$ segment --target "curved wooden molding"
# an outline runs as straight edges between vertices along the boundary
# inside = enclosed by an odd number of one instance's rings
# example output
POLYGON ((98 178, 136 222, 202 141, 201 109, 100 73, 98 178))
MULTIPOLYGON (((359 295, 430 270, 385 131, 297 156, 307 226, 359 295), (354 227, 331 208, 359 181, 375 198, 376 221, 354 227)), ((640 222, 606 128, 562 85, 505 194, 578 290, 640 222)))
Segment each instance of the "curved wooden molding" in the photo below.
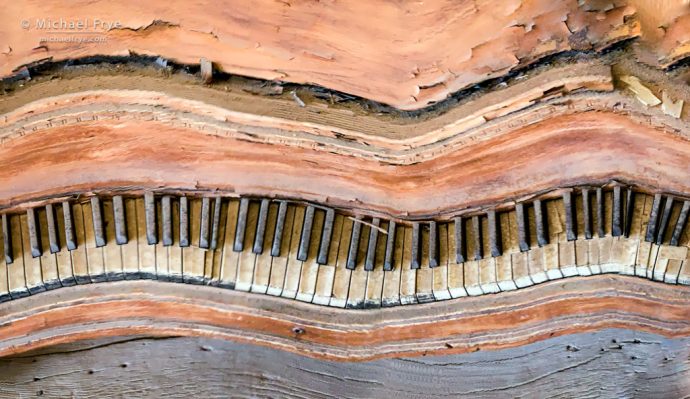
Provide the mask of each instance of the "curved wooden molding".
MULTIPOLYGON (((603 184, 614 179, 676 193, 690 193, 687 177, 690 144, 684 132, 688 130, 686 121, 652 114, 613 92, 607 97, 574 96, 563 102, 544 103, 500 118, 485 127, 463 132, 429 146, 418 147, 429 158, 405 165, 384 164, 370 156, 352 157, 349 148, 358 147, 343 139, 323 138, 315 125, 297 148, 282 145, 274 127, 264 131, 263 140, 249 141, 246 137, 260 137, 258 133, 223 134, 206 132, 217 119, 195 123, 194 119, 176 120, 175 112, 163 113, 140 108, 138 112, 126 105, 123 112, 112 111, 110 101, 97 111, 70 108, 33 117, 16 118, 18 125, 27 124, 26 134, 19 128, 0 150, 0 162, 5 166, 0 173, 0 204, 6 206, 38 198, 103 189, 164 187, 183 190, 217 190, 230 193, 295 198, 326 203, 339 207, 362 209, 390 215, 434 215, 493 204, 552 189, 580 184, 603 184)), ((12 130, 15 117, 9 115, 5 126, 12 130)), ((222 123, 225 130, 239 129, 236 125, 222 123)), ((270 123, 280 128, 281 121, 273 119, 270 123)), ((184 105, 199 105, 179 100, 184 105)), ((248 116, 263 123, 265 119, 248 116)))
POLYGON ((552 282, 515 292, 408 307, 370 311, 336 310, 282 299, 198 286, 176 285, 147 281, 118 282, 65 288, 0 305, 0 355, 11 355, 50 345, 108 336, 145 334, 153 336, 206 336, 264 345, 317 358, 356 361, 385 357, 456 353, 518 346, 559 335, 610 328, 625 328, 673 337, 690 336, 690 301, 684 288, 620 276, 598 276, 552 282))

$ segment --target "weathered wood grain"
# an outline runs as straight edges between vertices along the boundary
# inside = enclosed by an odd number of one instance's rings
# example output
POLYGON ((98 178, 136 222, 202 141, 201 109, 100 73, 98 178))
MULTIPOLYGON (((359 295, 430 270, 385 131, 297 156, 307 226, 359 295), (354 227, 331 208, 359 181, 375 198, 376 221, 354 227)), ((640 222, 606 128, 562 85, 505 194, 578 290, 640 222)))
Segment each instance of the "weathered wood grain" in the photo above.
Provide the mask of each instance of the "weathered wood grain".
POLYGON ((226 397, 230 391, 233 397, 346 398, 417 398, 450 396, 464 398, 529 397, 586 397, 609 398, 633 397, 656 398, 681 397, 690 390, 689 339, 669 339, 656 335, 621 329, 608 329, 603 331, 554 338, 517 348, 452 355, 385 359, 360 363, 335 362, 308 358, 267 348, 203 338, 179 338, 155 339, 146 337, 114 338, 52 347, 19 356, 0 359, 0 394, 16 397, 99 397, 103 398, 130 397, 226 397))

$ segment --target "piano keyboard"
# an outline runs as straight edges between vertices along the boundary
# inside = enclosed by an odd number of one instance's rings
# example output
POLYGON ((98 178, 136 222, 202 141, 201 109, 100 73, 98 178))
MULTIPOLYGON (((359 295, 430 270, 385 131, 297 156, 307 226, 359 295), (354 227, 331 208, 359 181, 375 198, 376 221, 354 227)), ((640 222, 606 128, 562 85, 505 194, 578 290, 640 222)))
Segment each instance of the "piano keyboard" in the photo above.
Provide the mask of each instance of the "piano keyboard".
POLYGON ((397 221, 349 215, 321 205, 257 198, 186 197, 160 195, 97 197, 45 205, 22 212, 2 214, 0 300, 14 299, 62 286, 137 278, 208 285, 285 297, 322 305, 353 308, 391 306, 515 290, 552 279, 607 273, 623 273, 675 284, 690 284, 689 232, 686 228, 690 202, 667 195, 636 193, 622 185, 608 188, 585 187, 565 191, 561 197, 517 203, 513 209, 458 216, 446 221, 397 221))

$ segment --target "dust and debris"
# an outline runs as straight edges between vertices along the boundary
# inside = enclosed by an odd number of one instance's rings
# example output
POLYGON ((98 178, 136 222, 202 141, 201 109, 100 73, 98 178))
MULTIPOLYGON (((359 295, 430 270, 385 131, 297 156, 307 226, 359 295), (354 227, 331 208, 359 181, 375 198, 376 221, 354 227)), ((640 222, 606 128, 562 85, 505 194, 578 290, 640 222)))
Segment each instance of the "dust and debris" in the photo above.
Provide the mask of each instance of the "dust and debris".
POLYGON ((670 96, 666 91, 662 91, 662 111, 666 114, 676 118, 680 118, 684 102, 682 99, 680 99, 674 102, 670 96))
POLYGON ((661 101, 649 88, 642 84, 638 77, 627 75, 619 77, 621 81, 627 84, 628 89, 633 92, 638 100, 644 105, 653 107, 659 105, 661 101))
POLYGON ((306 105, 302 99, 297 95, 296 90, 292 90, 290 93, 291 96, 296 103, 301 107, 305 107, 306 105))

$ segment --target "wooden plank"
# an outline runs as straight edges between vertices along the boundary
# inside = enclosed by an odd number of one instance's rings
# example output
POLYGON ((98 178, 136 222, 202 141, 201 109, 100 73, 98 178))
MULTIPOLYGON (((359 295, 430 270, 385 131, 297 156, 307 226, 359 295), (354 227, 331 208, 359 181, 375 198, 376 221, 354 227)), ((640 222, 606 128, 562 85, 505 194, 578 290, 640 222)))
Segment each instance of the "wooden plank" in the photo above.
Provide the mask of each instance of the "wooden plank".
MULTIPOLYGON (((502 255, 496 258, 496 275, 499 288, 503 291, 518 289, 515 280, 515 276, 513 275, 512 260, 511 254, 515 253, 520 251, 518 239, 518 227, 516 226, 517 218, 516 212, 504 212, 498 215, 500 219, 499 225, 501 229, 500 235, 502 239, 502 245, 503 251, 502 255)), ((523 216, 524 219, 524 211, 523 216)))
MULTIPOLYGON (((318 272, 316 290, 313 303, 323 305, 328 305, 331 300, 335 278, 337 264, 342 231, 343 231, 344 216, 335 213, 330 209, 325 216, 328 221, 328 215, 333 213, 333 222, 330 226, 331 231, 329 235, 328 253, 323 264, 319 267, 318 272)), ((319 249, 319 262, 324 260, 321 256, 323 247, 323 240, 319 249)))
POLYGON ((49 244, 48 248, 49 248, 50 253, 57 253, 61 250, 61 245, 58 237, 55 208, 53 204, 47 204, 45 208, 46 222, 46 226, 44 227, 47 231, 47 239, 49 244))
MULTIPOLYGON (((135 209, 137 232, 139 277, 145 279, 154 279, 157 277, 155 244, 157 243, 157 233, 155 219, 156 219, 155 208, 155 202, 151 202, 152 194, 147 194, 147 198, 135 198, 135 209)), ((197 277, 203 274, 197 272, 197 277)), ((185 266, 187 266, 186 259, 185 266)))
POLYGON ((469 295, 482 295, 483 292, 480 286, 480 272, 478 260, 476 260, 477 254, 481 254, 481 237, 476 236, 480 232, 479 219, 474 217, 465 221, 465 238, 467 254, 475 254, 471 257, 473 259, 463 263, 464 274, 463 279, 464 279, 465 289, 469 295))
POLYGON ((590 190, 586 188, 582 188, 582 202, 583 228, 584 238, 588 240, 593 237, 593 229, 592 231, 593 223, 593 218, 591 210, 591 203, 590 190))
MULTIPOLYGON (((2 256, 0 259, 0 303, 7 301, 11 299, 10 292, 10 288, 8 278, 8 265, 6 261, 6 257, 2 256)), ((9 221, 6 215, 2 216, 3 221, 1 226, 3 237, 6 236, 9 241, 11 238, 8 231, 6 231, 9 221)), ((4 240, 0 240, 0 254, 6 254, 5 249, 5 244, 6 240, 2 239, 4 240)), ((10 258, 12 255, 10 252, 10 258)))
POLYGON ((672 236, 669 244, 675 246, 679 245, 680 239, 687 223, 688 215, 690 212, 690 201, 684 201, 679 215, 674 226, 672 236))
POLYGON ((266 241, 274 236, 279 206, 276 202, 272 204, 270 200, 264 199, 261 203, 259 211, 259 218, 257 226, 253 248, 253 252, 257 254, 251 291, 261 293, 266 293, 270 282, 272 264, 274 259, 271 255, 270 250, 263 245, 266 241))
POLYGON ((464 265, 465 255, 464 248, 459 250, 456 245, 464 245, 464 237, 458 238, 457 234, 463 235, 464 226, 461 218, 456 217, 448 228, 447 232, 448 234, 449 255, 448 276, 448 286, 451 297, 456 298, 468 295, 464 285, 464 265))
POLYGON ((550 200, 544 202, 545 213, 548 227, 548 231, 551 238, 548 245, 543 246, 544 261, 544 265, 548 279, 552 280, 564 277, 559 265, 559 243, 567 240, 567 236, 565 222, 565 209, 563 200, 550 200))
MULTIPOLYGON (((383 258, 385 257, 386 243, 386 235, 379 237, 379 231, 373 228, 370 230, 367 253, 367 261, 369 258, 369 253, 372 249, 371 246, 374 246, 373 250, 374 254, 373 259, 373 267, 368 273, 366 285, 365 302, 365 307, 370 308, 382 306, 382 302, 384 278, 384 271, 383 258), (371 240, 372 236, 371 231, 376 231, 376 240, 371 240)), ((386 231, 388 230, 388 222, 380 222, 376 223, 376 218, 373 224, 379 226, 386 231)))
POLYGON ((88 267, 88 272, 92 282, 100 282, 108 280, 105 273, 104 248, 98 246, 99 242, 97 240, 95 229, 93 215, 94 217, 93 204, 90 202, 84 202, 82 205, 82 212, 84 224, 85 243, 86 251, 86 256, 88 267))
POLYGON ((74 248, 71 252, 72 265, 75 278, 78 284, 92 283, 91 278, 89 273, 86 246, 86 240, 84 214, 81 204, 76 203, 66 206, 63 202, 63 210, 67 209, 71 209, 69 215, 65 214, 65 229, 67 242, 70 243, 69 235, 72 231, 74 248))
POLYGON ((4 257, 6 264, 10 264, 14 262, 13 254, 12 239, 11 234, 12 234, 10 226, 9 217, 7 214, 3 214, 2 217, 3 243, 3 249, 4 257))
POLYGON ((528 256, 528 267, 531 280, 536 284, 538 284, 547 281, 548 279, 544 262, 544 247, 535 247, 531 251, 527 252, 528 256))
MULTIPOLYGON (((239 252, 237 279, 235 286, 235 290, 246 291, 250 291, 252 285, 257 254, 248 248, 239 252)), ((245 229, 237 229, 237 234, 244 233, 244 237, 240 238, 244 248, 244 243, 253 243, 255 238, 256 230, 256 225, 258 220, 260 204, 254 201, 248 202, 244 219, 245 229)), ((240 213, 238 218, 242 218, 242 201, 240 204, 240 213)), ((235 244, 239 241, 236 235, 235 244)), ((237 220, 239 224, 240 219, 237 220)))
POLYGON ((347 302, 349 287, 351 276, 351 271, 348 267, 348 261, 351 236, 354 222, 349 218, 343 217, 342 228, 338 248, 338 252, 334 275, 332 291, 332 296, 329 303, 330 306, 344 308, 347 302))
POLYGON ((448 255, 449 255, 448 248, 448 223, 441 223, 438 227, 438 266, 432 269, 433 277, 433 293, 435 300, 443 300, 450 299, 451 296, 448 284, 448 266, 449 262, 448 255))
MULTIPOLYGON (((166 195, 161 198, 161 223, 162 227, 161 232, 162 241, 164 246, 172 246, 174 241, 173 234, 173 215, 172 196, 166 195)), ((179 214, 178 219, 179 221, 179 214)))
MULTIPOLYGON (((24 297, 29 295, 29 290, 27 286, 27 279, 25 275, 25 258, 22 241, 22 236, 27 234, 22 229, 19 215, 6 215, 8 221, 7 225, 9 226, 11 255, 13 262, 8 265, 8 283, 10 294, 13 299, 24 297)), ((28 266, 32 265, 30 260, 28 266)))
POLYGON ((247 222, 247 215, 249 204, 250 202, 248 198, 241 198, 240 203, 238 215, 236 225, 236 232, 234 238, 234 242, 233 249, 235 252, 239 252, 243 251, 244 247, 244 239, 246 234, 247 222))
MULTIPOLYGON (((660 201, 661 196, 655 195, 653 200, 651 196, 645 196, 644 204, 641 204, 642 208, 640 231, 640 234, 644 234, 638 247, 638 252, 636 257, 635 270, 635 275, 643 277, 646 277, 648 268, 647 266, 650 259, 651 251, 651 242, 656 232, 655 227, 650 227, 650 222, 652 222, 652 209, 656 200, 660 201), (654 230, 650 236, 650 229, 654 230), (646 238, 652 238, 649 240, 646 238)), ((656 206, 660 206, 658 203, 656 206)))
POLYGON ((102 200, 103 231, 105 244, 103 247, 104 261, 104 267, 107 279, 111 281, 116 280, 120 280, 124 278, 123 261, 121 247, 117 244, 115 222, 114 200, 102 200))
POLYGON ((619 237, 623 235, 623 200, 622 187, 619 185, 615 185, 613 188, 612 218, 612 237, 619 237))
POLYGON ((517 229, 517 234, 519 249, 522 252, 528 251, 530 249, 529 232, 529 228, 527 216, 527 212, 525 212, 525 205, 522 203, 517 203, 515 210, 514 223, 512 223, 517 229))
MULTIPOLYGON (((72 267, 71 251, 66 246, 66 241, 64 219, 65 221, 64 210, 65 202, 61 205, 53 205, 56 226, 55 229, 58 243, 62 243, 61 250, 56 253, 56 258, 58 270, 59 278, 62 286, 66 287, 75 285, 76 281, 72 267)), ((66 206, 69 211, 71 211, 69 203, 66 206)))
POLYGON ((155 216, 157 221, 156 226, 157 241, 154 246, 156 267, 156 278, 163 281, 170 281, 168 250, 164 243, 163 234, 164 225, 163 220, 162 197, 161 200, 154 202, 155 210, 155 216))
POLYGON ((544 211, 543 205, 541 200, 535 200, 533 203, 534 220, 536 231, 536 237, 538 246, 542 247, 548 244, 549 240, 548 239, 547 220, 544 211))
MULTIPOLYGON (((180 235, 181 231, 180 220, 180 200, 171 199, 171 210, 170 214, 171 224, 170 228, 171 232, 171 244, 167 247, 169 263, 169 273, 168 280, 175 282, 182 282, 183 280, 182 248, 180 244, 180 235)), ((221 280, 220 270, 219 273, 215 278, 216 283, 221 280)))
POLYGON ((417 277, 417 270, 409 267, 412 255, 412 226, 404 226, 403 230, 404 232, 404 243, 403 260, 401 273, 400 292, 400 301, 403 305, 408 304, 417 303, 416 289, 417 277))
POLYGON ((600 187, 596 189, 596 217, 598 236, 601 238, 606 235, 606 228, 607 224, 605 222, 605 205, 603 189, 600 187))
MULTIPOLYGON (((113 217, 114 227, 114 232, 115 240, 118 245, 125 245, 128 241, 124 200, 122 196, 114 196, 112 200, 113 217)), ((106 212, 105 211, 106 215, 110 212, 106 212)))
POLYGON ((663 198, 661 194, 655 194, 649 215, 649 219, 647 223, 647 228, 645 237, 645 241, 650 242, 654 242, 656 238, 657 234, 657 228, 660 216, 661 209, 662 203, 663 198))
POLYGON ((124 219, 125 217, 124 225, 125 229, 124 233, 127 237, 127 242, 120 246, 122 261, 122 267, 124 275, 126 279, 136 279, 140 278, 139 261, 139 246, 146 243, 139 243, 139 236, 137 222, 137 213, 136 200, 133 198, 123 198, 124 219))
POLYGON ((41 255, 40 260, 42 277, 45 288, 48 290, 62 287, 59 276, 57 260, 55 253, 51 252, 51 241, 49 237, 48 218, 46 207, 35 209, 36 220, 38 229, 40 236, 39 242, 41 246, 41 255))
POLYGON ((294 299, 297 293, 302 265, 303 262, 297 259, 300 244, 300 240, 305 217, 305 207, 301 205, 295 205, 294 218, 290 239, 290 244, 285 275, 285 280, 281 296, 294 299))
POLYGON ((429 259, 429 230, 420 225, 420 261, 420 266, 417 271, 416 282, 416 289, 417 301, 420 303, 430 302, 434 300, 433 291, 433 271, 430 266, 429 259))
MULTIPOLYGON (((234 245, 240 201, 233 199, 228 202, 227 209, 227 213, 225 227, 225 237, 223 247, 223 256, 221 265, 219 286, 234 289, 236 284, 239 255, 234 249, 234 245)), ((282 281, 281 288, 282 290, 282 281)))
POLYGON ((312 230, 314 219, 315 209, 312 205, 306 206, 305 214, 300 237, 300 241, 297 254, 297 259, 301 261, 306 261, 308 257, 308 253, 311 246, 312 236, 312 230))
POLYGON ((25 231, 28 231, 30 253, 33 258, 39 258, 42 254, 42 250, 40 240, 40 233, 37 220, 36 219, 36 210, 33 208, 31 208, 26 210, 26 227, 25 231))
POLYGON ((366 286, 368 274, 364 267, 369 234, 371 228, 367 225, 358 222, 353 228, 353 239, 358 236, 359 240, 359 245, 355 247, 358 249, 355 258, 357 261, 351 274, 350 283, 346 307, 349 308, 360 308, 364 307, 364 304, 366 292, 366 286), (355 228, 358 223, 361 227, 360 234, 355 236, 355 228))
POLYGON ((305 223, 303 227, 300 245, 301 246, 306 242, 310 243, 306 249, 306 257, 302 266, 300 275, 298 293, 296 299, 307 302, 312 302, 316 291, 317 278, 319 269, 319 265, 317 260, 320 241, 324 226, 325 212, 321 210, 317 211, 312 207, 308 207, 305 216, 305 223), (308 217, 311 212, 312 217, 308 217), (307 222, 311 219, 311 223, 307 222), (306 225, 311 224, 311 226, 306 225))
POLYGON ((34 249, 31 241, 31 236, 29 232, 28 219, 27 213, 20 215, 20 221, 22 236, 21 247, 23 252, 24 264, 24 270, 26 286, 31 294, 42 292, 46 290, 43 283, 41 267, 40 257, 34 257, 34 249))
POLYGON ((674 201, 671 196, 666 196, 665 201, 663 206, 663 210, 657 233, 656 240, 656 244, 659 245, 663 244, 665 240, 664 240, 669 223, 673 206, 674 201))
POLYGON ((201 200, 200 226, 200 230, 199 247, 203 249, 210 249, 210 234, 212 221, 211 220, 211 198, 205 196, 201 200))
POLYGON ((378 241, 379 232, 378 227, 380 227, 381 221, 379 218, 372 218, 371 224, 377 228, 371 228, 369 231, 365 260, 364 266, 365 270, 370 271, 374 269, 374 265, 376 262, 376 249, 378 241))
MULTIPOLYGON (((189 246, 183 248, 182 254, 183 260, 183 276, 184 282, 194 284, 205 284, 204 275, 205 257, 206 251, 199 247, 200 233, 201 209, 201 199, 197 198, 188 198, 188 205, 189 235, 189 246)), ((144 243, 143 247, 147 247, 147 242, 142 234, 143 230, 139 227, 140 239, 140 250, 142 247, 141 243, 144 243)), ((137 209, 137 214, 140 215, 141 206, 139 205, 137 209)), ((140 216, 137 221, 141 221, 140 216)), ((232 282, 234 288, 234 278, 232 282)))
POLYGON ((393 247, 393 252, 390 257, 386 253, 386 257, 390 264, 384 264, 384 280, 382 296, 382 306, 386 307, 400 305, 400 291, 401 277, 403 265, 404 237, 404 227, 399 225, 393 221, 389 221, 389 233, 387 238, 386 251, 388 253, 389 248, 393 247), (392 237, 394 240, 392 244, 389 240, 392 237))
POLYGON ((286 202, 280 202, 274 239, 271 254, 273 257, 271 269, 271 275, 267 292, 270 295, 281 296, 285 281, 290 247, 295 214, 295 207, 288 207, 286 202), (281 218, 281 209, 284 209, 284 218, 281 218))

